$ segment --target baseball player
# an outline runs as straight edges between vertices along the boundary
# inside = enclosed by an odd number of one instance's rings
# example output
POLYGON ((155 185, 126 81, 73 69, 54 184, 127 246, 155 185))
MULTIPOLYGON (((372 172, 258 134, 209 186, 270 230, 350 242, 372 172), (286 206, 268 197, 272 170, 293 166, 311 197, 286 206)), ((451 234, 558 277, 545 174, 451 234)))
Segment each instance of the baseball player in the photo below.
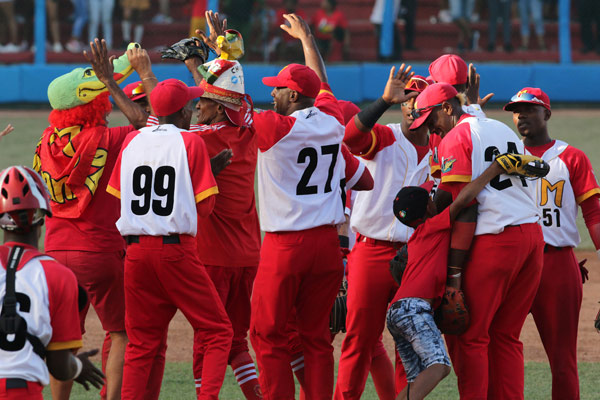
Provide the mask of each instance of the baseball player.
MULTIPOLYGON (((524 321, 533 301, 541 275, 543 243, 533 184, 517 177, 501 175, 492 180, 477 197, 478 214, 474 240, 470 248, 470 256, 462 276, 457 276, 454 283, 462 286, 470 311, 471 321, 468 331, 457 337, 455 353, 450 352, 456 374, 461 398, 523 398, 524 367, 521 343, 519 337, 524 321)), ((430 86, 417 97, 414 121, 410 128, 417 128, 425 124, 431 131, 441 132, 443 138, 439 150, 441 165, 441 183, 436 194, 437 205, 441 211, 447 205, 442 200, 450 193, 454 199, 462 187, 480 175, 493 161, 496 153, 523 153, 524 147, 512 130, 496 120, 477 118, 463 112, 457 91, 449 84, 439 83, 430 86)))
POLYGON ((81 332, 79 327, 77 282, 73 272, 37 250, 45 215, 51 215, 48 193, 40 176, 30 168, 14 166, 0 172, 0 226, 4 233, 4 243, 0 248, 0 360, 0 399, 42 399, 42 388, 49 383, 49 373, 59 380, 75 380, 87 389, 89 383, 98 388, 102 387, 104 375, 87 358, 96 354, 97 350, 82 353, 75 357, 72 351, 82 347, 81 332))
POLYGON ((581 151, 560 140, 554 140, 549 136, 548 123, 551 116, 550 98, 540 88, 525 87, 512 97, 503 109, 513 113, 513 120, 516 128, 523 138, 525 149, 533 155, 543 158, 551 167, 549 174, 537 182, 537 203, 542 216, 541 224, 545 242, 542 277, 531 310, 547 354, 552 372, 552 399, 579 399, 579 386, 577 366, 577 335, 582 296, 582 283, 587 277, 587 271, 579 266, 573 250, 580 242, 576 224, 577 206, 581 207, 585 222, 596 249, 600 249, 600 190, 588 157, 581 151))
POLYGON ((152 118, 152 121, 155 122, 154 125, 158 124, 156 117, 151 115, 151 110, 150 106, 144 86, 142 81, 136 81, 125 86, 123 89, 124 94, 132 101, 138 104, 148 115, 148 119, 152 118))
MULTIPOLYGON (((413 98, 429 84, 423 77, 411 77, 410 67, 406 68, 402 65, 396 75, 392 69, 382 97, 364 109, 347 124, 344 141, 355 155, 361 155, 367 167, 373 174, 375 190, 357 193, 350 221, 352 230, 357 233, 357 242, 348 258, 347 334, 343 342, 335 395, 336 399, 358 399, 362 394, 379 339, 384 329, 387 306, 398 287, 389 272, 389 261, 395 256, 396 252, 409 238, 412 230, 394 219, 390 206, 398 189, 405 185, 418 185, 428 180, 430 169, 430 151, 427 130, 410 131, 408 127, 413 119, 409 117, 414 102, 413 98), (401 103, 405 118, 401 124, 380 125, 375 122, 391 105, 401 103)), ((381 368, 375 373, 386 387, 380 390, 382 398, 395 398, 395 393, 392 364, 381 358, 381 368)))
MULTIPOLYGON (((40 172, 50 191, 53 216, 47 220, 45 247, 48 254, 74 272, 80 285, 85 288, 107 335, 103 349, 103 364, 107 377, 106 395, 108 399, 117 399, 120 394, 123 359, 127 341, 124 322, 123 265, 125 243, 114 225, 119 215, 118 201, 106 193, 105 189, 122 144, 127 134, 135 128, 145 126, 146 112, 128 99, 117 85, 133 71, 130 59, 135 54, 146 54, 140 48, 130 50, 112 63, 108 58, 105 41, 96 40, 90 46, 90 53, 83 53, 94 68, 79 68, 54 80, 48 88, 48 97, 53 110, 49 115, 50 127, 45 130, 39 143, 34 158, 34 169, 40 172), (110 91, 116 103, 134 126, 107 128, 107 117, 112 107, 108 97, 110 91)), ((72 383, 61 383, 50 381, 54 399, 68 399, 72 383)), ((82 334, 89 304, 80 314, 82 334)), ((144 77, 144 69, 137 70, 144 77)))
POLYGON ((198 399, 216 399, 223 381, 231 344, 232 328, 214 285, 200 261, 197 252, 198 219, 205 217, 212 212, 218 191, 211 169, 204 141, 197 135, 184 131, 189 128, 192 111, 192 100, 203 94, 203 89, 196 87, 189 88, 181 81, 170 79, 156 84, 150 95, 150 104, 161 125, 143 128, 127 137, 106 191, 121 199, 121 216, 116 223, 120 233, 127 238, 128 247, 125 262, 125 297, 127 309, 125 318, 129 342, 126 350, 122 394, 122 399, 158 398, 162 376, 163 365, 155 366, 153 362, 156 355, 163 353, 168 325, 178 308, 182 311, 196 332, 195 342, 201 340, 206 349, 203 362, 202 385, 198 399))

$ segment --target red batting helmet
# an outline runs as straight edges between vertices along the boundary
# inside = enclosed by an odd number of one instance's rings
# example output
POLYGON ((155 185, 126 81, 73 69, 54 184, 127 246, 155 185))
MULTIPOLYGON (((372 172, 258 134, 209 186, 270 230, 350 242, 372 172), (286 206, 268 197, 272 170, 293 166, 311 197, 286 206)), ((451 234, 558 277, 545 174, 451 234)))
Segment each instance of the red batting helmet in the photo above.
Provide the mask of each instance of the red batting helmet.
POLYGON ((7 230, 23 232, 24 233, 29 232, 31 228, 42 223, 45 214, 51 216, 50 203, 47 188, 39 174, 27 167, 23 166, 11 166, 0 172, 0 227, 7 230))

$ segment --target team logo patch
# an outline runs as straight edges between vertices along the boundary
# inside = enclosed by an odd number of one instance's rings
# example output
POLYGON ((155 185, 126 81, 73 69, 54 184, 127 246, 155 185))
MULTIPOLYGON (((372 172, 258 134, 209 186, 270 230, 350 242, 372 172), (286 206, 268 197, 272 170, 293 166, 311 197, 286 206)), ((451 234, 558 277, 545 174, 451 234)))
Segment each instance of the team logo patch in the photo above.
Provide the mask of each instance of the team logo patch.
POLYGON ((406 211, 402 210, 398 213, 400 217, 400 218, 404 218, 406 215, 407 214, 406 211))
POLYGON ((442 173, 446 173, 452 170, 453 165, 456 161, 456 159, 454 158, 450 158, 448 159, 442 159, 442 163, 441 168, 442 173))

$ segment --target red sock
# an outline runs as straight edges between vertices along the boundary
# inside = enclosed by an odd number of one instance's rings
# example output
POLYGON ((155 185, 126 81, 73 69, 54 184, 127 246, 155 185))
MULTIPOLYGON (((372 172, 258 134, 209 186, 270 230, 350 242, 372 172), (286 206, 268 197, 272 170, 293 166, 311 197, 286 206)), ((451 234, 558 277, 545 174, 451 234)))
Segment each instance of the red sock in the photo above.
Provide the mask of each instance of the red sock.
POLYGON ((236 378, 238 384, 244 395, 247 400, 258 400, 262 399, 262 396, 255 365, 248 352, 242 352, 233 359, 230 364, 236 378))
MULTIPOLYGON (((106 332, 105 338, 103 342, 101 358, 102 368, 102 372, 105 373, 106 371, 106 365, 111 346, 111 340, 109 332, 106 332)), ((106 400, 106 384, 104 384, 100 392, 100 396, 102 400, 106 400)))

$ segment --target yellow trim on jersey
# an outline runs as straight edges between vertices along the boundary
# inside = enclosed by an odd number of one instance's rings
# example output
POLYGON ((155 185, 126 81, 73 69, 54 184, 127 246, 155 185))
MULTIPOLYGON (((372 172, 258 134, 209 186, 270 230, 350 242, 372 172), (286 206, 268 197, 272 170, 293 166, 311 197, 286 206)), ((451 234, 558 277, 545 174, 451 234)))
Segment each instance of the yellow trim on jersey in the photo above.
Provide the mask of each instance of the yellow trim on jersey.
POLYGON ((371 146, 367 152, 363 154, 361 154, 361 157, 368 157, 373 151, 374 150, 377 143, 377 137, 373 129, 370 132, 372 136, 372 142, 371 146))
POLYGON ((321 89, 318 94, 319 95, 321 95, 323 93, 327 93, 335 97, 331 91, 323 89, 321 89))
POLYGON ((440 170, 441 170, 441 166, 437 165, 431 165, 430 168, 431 173, 434 173, 440 170))
POLYGON ((215 186, 208 189, 207 189, 200 193, 195 196, 195 200, 197 204, 198 203, 210 196, 214 195, 219 193, 218 188, 219 187, 215 186))
POLYGON ((472 176, 470 175, 443 175, 441 181, 442 183, 453 182, 471 182, 472 176))
POLYGON ((116 189, 109 185, 107 185, 106 191, 116 197, 120 199, 121 198, 120 191, 116 189))
POLYGON ((576 198, 576 200, 577 204, 581 204, 581 203, 594 195, 599 194, 600 194, 600 188, 595 188, 591 190, 576 198))
POLYGON ((53 342, 48 344, 47 349, 48 351, 52 351, 70 349, 77 349, 83 347, 83 344, 81 339, 77 340, 76 340, 64 342, 53 342))

